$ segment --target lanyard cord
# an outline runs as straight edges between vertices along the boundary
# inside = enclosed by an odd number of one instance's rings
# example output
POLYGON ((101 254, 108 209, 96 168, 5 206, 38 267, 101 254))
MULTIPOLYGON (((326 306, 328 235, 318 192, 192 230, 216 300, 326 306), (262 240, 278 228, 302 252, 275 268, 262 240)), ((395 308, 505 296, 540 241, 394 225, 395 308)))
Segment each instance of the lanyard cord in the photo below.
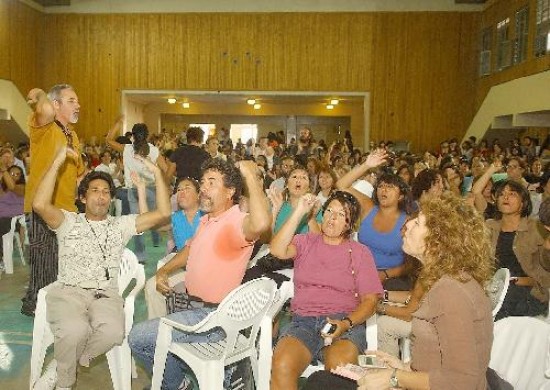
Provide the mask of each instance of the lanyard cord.
MULTIPOLYGON (((109 265, 107 263, 107 258, 106 254, 108 238, 109 237, 108 232, 109 231, 106 231, 105 242, 105 250, 101 245, 99 237, 93 228, 86 216, 84 214, 84 217, 89 227, 96 239, 97 243, 98 246, 102 254, 105 264, 105 265, 109 265)), ((108 266, 104 268, 105 270, 105 276, 108 281, 110 278, 109 270, 108 266)))

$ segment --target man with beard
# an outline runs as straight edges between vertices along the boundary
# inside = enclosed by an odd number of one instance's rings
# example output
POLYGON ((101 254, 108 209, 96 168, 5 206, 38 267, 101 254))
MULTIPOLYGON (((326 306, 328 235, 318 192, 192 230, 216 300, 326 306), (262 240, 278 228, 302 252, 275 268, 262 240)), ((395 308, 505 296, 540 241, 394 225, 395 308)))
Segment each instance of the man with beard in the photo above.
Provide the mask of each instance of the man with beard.
POLYGON ((290 149, 290 156, 296 156, 296 161, 299 165, 306 166, 307 162, 307 157, 312 153, 311 149, 312 137, 312 133, 310 128, 306 127, 302 127, 299 132, 299 136, 297 144, 293 145, 290 149))
MULTIPOLYGON (((71 126, 78 122, 80 105, 73 87, 67 84, 60 84, 52 87, 48 94, 38 88, 34 88, 28 93, 27 102, 31 107, 33 112, 29 122, 30 132, 30 153, 32 160, 32 168, 28 177, 25 196, 24 211, 29 217, 28 221, 30 252, 30 279, 27 292, 23 300, 21 312, 26 315, 33 316, 39 289, 55 281, 57 277, 58 265, 58 252, 56 236, 47 226, 40 216, 32 211, 32 204, 38 184, 54 160, 54 152, 66 146, 76 150, 80 149, 79 138, 71 126)), ((77 177, 84 173, 84 167, 81 157, 67 160, 60 168, 52 198, 53 206, 69 211, 76 211, 75 200, 77 177)))
POLYGON ((57 176, 69 160, 79 156, 73 150, 63 147, 59 151, 39 184, 32 205, 34 210, 55 234, 59 250, 59 271, 57 281, 49 287, 46 297, 46 317, 54 336, 54 359, 33 389, 50 389, 56 384, 58 389, 70 389, 76 381, 77 364, 88 367, 92 359, 105 353, 123 341, 125 327, 123 306, 124 301, 118 292, 118 276, 123 252, 128 241, 135 235, 167 222, 171 212, 168 192, 161 170, 147 158, 138 158, 147 170, 154 174, 156 181, 157 209, 146 213, 114 217, 109 215, 109 208, 116 191, 112 178, 108 173, 93 171, 84 177, 78 188, 79 199, 85 206, 85 213, 70 212, 55 206, 52 201, 57 176))
MULTIPOLYGON (((260 181, 257 176, 257 165, 251 161, 240 161, 236 167, 219 159, 211 159, 203 165, 199 197, 201 210, 206 213, 201 219, 197 232, 193 238, 189 240, 183 250, 156 272, 157 291, 168 296, 172 291, 168 282, 168 276, 174 271, 186 266, 185 284, 186 292, 180 296, 187 303, 186 309, 169 314, 166 318, 189 325, 196 324, 206 317, 233 290, 241 284, 254 244, 261 234, 270 228, 271 217, 266 205, 267 201, 260 181), (247 189, 249 213, 241 212, 238 204, 243 188, 243 179, 247 189)), ((158 318, 134 325, 129 337, 129 344, 135 357, 142 361, 147 371, 152 372, 159 321, 158 318)), ((170 354, 164 372, 163 389, 177 389, 186 378, 184 362, 170 354)), ((196 343, 201 337, 210 342, 223 338, 222 332, 216 331, 206 334, 198 335, 175 331, 173 335, 174 341, 181 343, 192 340, 196 343)))

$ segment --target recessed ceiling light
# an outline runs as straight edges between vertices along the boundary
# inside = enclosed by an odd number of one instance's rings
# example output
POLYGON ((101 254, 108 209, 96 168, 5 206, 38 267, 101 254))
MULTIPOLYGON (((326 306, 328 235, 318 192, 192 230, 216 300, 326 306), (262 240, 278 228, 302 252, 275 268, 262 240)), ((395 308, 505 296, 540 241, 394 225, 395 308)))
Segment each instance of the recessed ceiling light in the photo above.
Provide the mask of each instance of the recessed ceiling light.
POLYGON ((253 105, 257 102, 256 101, 255 99, 248 99, 247 102, 247 104, 252 105, 253 105))
POLYGON ((334 109, 334 105, 332 104, 327 104, 326 107, 329 111, 330 110, 334 109))
POLYGON ((175 104, 177 101, 177 99, 175 98, 168 98, 167 100, 169 104, 175 104))
POLYGON ((184 102, 183 101, 182 106, 184 109, 188 109, 190 107, 190 103, 188 102, 184 102))
POLYGON ((337 105, 339 102, 339 100, 337 99, 332 99, 331 101, 330 99, 330 104, 333 105, 337 105))
POLYGON ((259 109, 261 108, 261 104, 257 103, 253 105, 254 109, 258 110, 259 109))

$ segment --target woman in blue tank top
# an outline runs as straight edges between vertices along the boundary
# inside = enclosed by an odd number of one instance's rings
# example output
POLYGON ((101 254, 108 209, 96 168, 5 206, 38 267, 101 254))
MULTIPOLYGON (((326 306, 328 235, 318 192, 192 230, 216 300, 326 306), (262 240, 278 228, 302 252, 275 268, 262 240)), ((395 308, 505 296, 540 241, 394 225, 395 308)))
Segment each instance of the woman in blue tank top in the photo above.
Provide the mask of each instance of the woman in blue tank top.
POLYGON ((387 173, 379 177, 375 186, 372 199, 360 192, 352 188, 352 184, 371 168, 376 167, 384 162, 386 157, 386 151, 376 151, 371 153, 364 163, 356 167, 338 181, 337 187, 353 194, 359 201, 361 205, 361 221, 358 232, 358 241, 368 247, 372 252, 378 271, 380 279, 386 288, 390 286, 391 289, 409 289, 408 283, 400 283, 391 279, 399 278, 404 272, 404 254, 402 250, 402 244, 401 229, 405 222, 410 202, 410 188, 399 176, 387 173))

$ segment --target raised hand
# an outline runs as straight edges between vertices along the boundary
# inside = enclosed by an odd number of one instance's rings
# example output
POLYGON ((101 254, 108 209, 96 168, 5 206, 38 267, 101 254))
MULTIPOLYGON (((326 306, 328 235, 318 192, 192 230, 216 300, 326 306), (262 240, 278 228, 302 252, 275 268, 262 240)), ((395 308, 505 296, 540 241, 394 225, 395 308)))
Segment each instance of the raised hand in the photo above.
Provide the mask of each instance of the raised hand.
POLYGON ((313 209, 318 201, 316 197, 316 196, 313 195, 308 193, 300 197, 300 198, 296 207, 296 210, 300 212, 302 214, 309 214, 313 209))
POLYGON ((369 167, 370 168, 378 166, 385 162, 388 155, 387 151, 383 149, 376 149, 376 150, 369 154, 364 163, 363 162, 364 165, 369 167))
POLYGON ((277 189, 268 189, 267 192, 267 196, 271 203, 273 211, 274 210, 280 210, 284 201, 282 191, 281 191, 277 189))
POLYGON ((154 173, 156 171, 160 171, 159 167, 154 163, 153 163, 149 157, 144 157, 140 155, 136 154, 134 154, 134 158, 142 162, 148 170, 154 173))
POLYGON ((136 188, 145 188, 145 183, 136 171, 131 171, 130 176, 132 182, 136 188))
POLYGON ((52 164, 58 167, 60 167, 66 160, 68 158, 76 160, 78 159, 78 155, 73 149, 66 146, 62 146, 64 147, 59 148, 52 164))

